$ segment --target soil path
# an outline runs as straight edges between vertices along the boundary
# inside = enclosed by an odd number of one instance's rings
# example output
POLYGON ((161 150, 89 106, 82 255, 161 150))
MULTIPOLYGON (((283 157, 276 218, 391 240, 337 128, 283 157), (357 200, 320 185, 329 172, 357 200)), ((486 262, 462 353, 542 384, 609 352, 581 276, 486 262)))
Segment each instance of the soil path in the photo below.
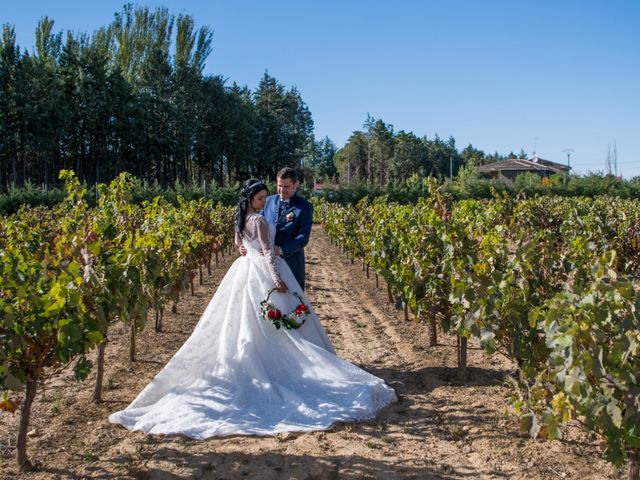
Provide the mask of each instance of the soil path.
POLYGON ((19 475, 13 459, 17 416, 0 415, 0 479, 76 479, 80 478, 127 479, 394 479, 609 479, 623 476, 602 460, 599 445, 571 425, 564 441, 545 442, 532 440, 518 432, 518 423, 509 413, 503 379, 510 366, 502 357, 489 357, 472 344, 469 351, 470 381, 463 384, 455 381, 455 338, 441 335, 439 346, 428 348, 425 325, 404 321, 403 313, 387 303, 386 285, 365 276, 359 263, 351 264, 316 225, 307 251, 309 296, 329 334, 339 355, 380 377, 397 390, 400 401, 386 409, 375 421, 337 426, 331 431, 281 435, 266 438, 236 437, 195 441, 179 437, 145 436, 108 423, 108 413, 125 407, 160 369, 187 338, 233 258, 226 258, 201 287, 178 304, 178 314, 167 313, 165 333, 143 332, 139 339, 139 360, 129 364, 127 357, 127 334, 121 327, 115 326, 107 351, 105 402, 97 406, 90 402, 93 377, 80 385, 70 380, 68 371, 51 376, 39 392, 33 408, 29 453, 39 471, 19 475))

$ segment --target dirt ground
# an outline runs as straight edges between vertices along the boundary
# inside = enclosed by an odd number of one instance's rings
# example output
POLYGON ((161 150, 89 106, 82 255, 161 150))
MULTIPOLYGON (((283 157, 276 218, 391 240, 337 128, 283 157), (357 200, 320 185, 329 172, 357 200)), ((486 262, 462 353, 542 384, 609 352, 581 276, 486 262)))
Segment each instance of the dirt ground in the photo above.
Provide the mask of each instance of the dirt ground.
POLYGON ((567 427, 565 441, 535 441, 520 433, 506 401, 509 392, 502 380, 510 366, 503 357, 486 355, 472 342, 469 349, 470 380, 465 383, 455 382, 455 337, 440 335, 438 347, 427 347, 426 325, 404 320, 403 312, 388 304, 385 286, 365 277, 359 264, 352 265, 316 226, 307 250, 308 294, 340 356, 381 377, 397 391, 400 401, 385 409, 374 422, 339 425, 329 431, 261 437, 238 436, 197 441, 179 437, 153 436, 130 432, 107 421, 109 413, 124 408, 167 362, 191 332, 233 258, 226 258, 193 296, 188 295, 178 304, 178 313, 165 315, 165 332, 155 333, 151 327, 139 336, 139 359, 133 363, 128 362, 128 337, 122 326, 115 326, 107 349, 104 402, 98 406, 90 402, 94 376, 79 384, 71 380, 69 370, 54 375, 39 388, 33 407, 28 452, 38 471, 20 475, 13 456, 18 415, 0 414, 0 479, 186 479, 444 479, 608 479, 624 477, 603 460, 599 444, 573 426, 567 427))

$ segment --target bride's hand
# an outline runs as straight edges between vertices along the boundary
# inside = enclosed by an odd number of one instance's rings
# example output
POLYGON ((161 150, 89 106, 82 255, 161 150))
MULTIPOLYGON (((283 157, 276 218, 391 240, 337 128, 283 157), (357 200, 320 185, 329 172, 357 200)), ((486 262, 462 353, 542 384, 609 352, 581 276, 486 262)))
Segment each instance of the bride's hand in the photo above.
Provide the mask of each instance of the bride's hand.
POLYGON ((282 293, 286 293, 288 290, 287 284, 282 281, 281 281, 277 283, 276 284, 276 288, 278 292, 282 293))

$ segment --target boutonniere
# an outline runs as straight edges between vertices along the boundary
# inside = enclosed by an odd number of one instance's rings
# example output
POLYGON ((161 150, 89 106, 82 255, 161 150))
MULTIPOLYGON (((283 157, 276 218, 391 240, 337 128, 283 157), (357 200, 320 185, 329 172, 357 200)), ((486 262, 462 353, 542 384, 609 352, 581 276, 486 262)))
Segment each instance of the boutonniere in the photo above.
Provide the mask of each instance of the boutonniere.
POLYGON ((286 220, 289 222, 293 220, 295 218, 295 214, 293 212, 289 212, 286 216, 286 220))

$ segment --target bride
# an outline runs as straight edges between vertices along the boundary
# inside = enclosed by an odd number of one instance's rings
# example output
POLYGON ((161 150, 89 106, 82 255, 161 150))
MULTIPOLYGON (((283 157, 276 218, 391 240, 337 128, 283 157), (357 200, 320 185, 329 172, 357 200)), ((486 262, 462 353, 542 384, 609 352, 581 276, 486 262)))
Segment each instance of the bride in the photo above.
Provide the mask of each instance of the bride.
POLYGON ((311 307, 300 329, 277 329, 264 315, 261 303, 268 297, 269 303, 285 315, 309 303, 284 260, 274 255, 273 241, 276 229, 259 214, 265 204, 267 185, 253 178, 244 184, 236 215, 236 244, 246 246, 247 255, 239 258, 232 264, 191 335, 177 353, 126 409, 110 415, 109 420, 130 429, 156 434, 182 434, 195 439, 238 434, 269 435, 281 432, 330 429, 335 423, 371 419, 384 407, 396 400, 395 392, 380 379, 337 356, 325 331, 311 307))

